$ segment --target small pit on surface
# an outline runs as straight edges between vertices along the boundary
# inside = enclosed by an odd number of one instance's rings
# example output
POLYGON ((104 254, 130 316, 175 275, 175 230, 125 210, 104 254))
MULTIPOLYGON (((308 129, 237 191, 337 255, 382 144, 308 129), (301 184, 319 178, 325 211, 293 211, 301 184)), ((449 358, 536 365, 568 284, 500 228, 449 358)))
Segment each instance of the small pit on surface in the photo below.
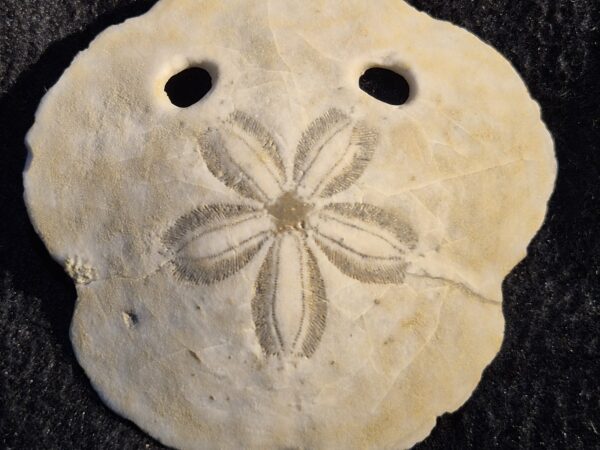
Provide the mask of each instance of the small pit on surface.
POLYGON ((123 312, 123 319, 125 323, 129 328, 133 328, 134 327, 138 324, 139 320, 139 318, 137 314, 133 311, 127 311, 123 312))
POLYGON ((200 67, 190 67, 179 72, 171 77, 167 82, 164 89, 172 104, 181 108, 185 108, 191 106, 201 100, 212 89, 212 77, 208 71, 200 67))
POLYGON ((382 102, 393 105, 402 105, 406 103, 410 96, 410 86, 407 80, 404 76, 393 70, 382 67, 371 67, 362 74, 359 79, 359 88, 372 97, 382 102))

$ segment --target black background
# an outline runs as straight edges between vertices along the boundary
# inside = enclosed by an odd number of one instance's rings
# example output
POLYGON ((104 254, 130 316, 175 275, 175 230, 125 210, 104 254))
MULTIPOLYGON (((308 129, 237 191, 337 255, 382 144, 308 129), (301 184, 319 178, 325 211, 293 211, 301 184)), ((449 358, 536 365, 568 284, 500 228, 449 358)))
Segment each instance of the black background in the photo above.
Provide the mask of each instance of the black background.
MULTIPOLYGON (((458 412, 441 417, 436 428, 418 449, 561 448, 575 449, 600 448, 600 223, 600 47, 598 39, 600 4, 597 0, 413 0, 409 2, 436 17, 460 24, 500 50, 515 66, 542 107, 544 119, 555 139, 560 172, 545 224, 529 247, 529 256, 514 269, 503 285, 506 334, 501 352, 485 372, 477 391, 458 412)), ((22 171, 27 153, 22 139, 33 122, 33 115, 42 96, 56 81, 75 55, 107 26, 147 11, 154 1, 110 0, 0 0, 0 279, 2 296, 0 306, 0 449, 106 449, 163 448, 131 423, 117 416, 102 404, 75 359, 67 334, 76 296, 72 283, 50 257, 30 225, 22 199, 22 171)))

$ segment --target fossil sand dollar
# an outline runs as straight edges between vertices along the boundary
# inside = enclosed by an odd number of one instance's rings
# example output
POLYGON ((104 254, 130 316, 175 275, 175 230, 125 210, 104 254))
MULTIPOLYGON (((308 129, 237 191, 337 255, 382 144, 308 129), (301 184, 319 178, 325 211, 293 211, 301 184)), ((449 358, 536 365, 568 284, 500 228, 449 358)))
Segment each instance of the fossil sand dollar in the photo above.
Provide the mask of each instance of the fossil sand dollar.
POLYGON ((525 256, 528 243, 542 223, 556 174, 552 140, 540 118, 540 111, 514 69, 498 53, 464 30, 431 18, 400 1, 239 1, 161 0, 147 14, 106 30, 77 58, 43 100, 27 140, 31 154, 25 172, 25 195, 32 221, 49 250, 75 280, 78 298, 70 335, 78 359, 105 403, 169 446, 188 449, 407 448, 427 436, 439 415, 465 403, 500 347, 504 331, 501 284, 508 272, 525 256), (389 69, 406 79, 411 92, 401 106, 384 103, 360 88, 359 77, 373 67, 389 69), (199 86, 211 78, 210 91, 199 86), (203 81, 188 70, 205 73, 203 81))

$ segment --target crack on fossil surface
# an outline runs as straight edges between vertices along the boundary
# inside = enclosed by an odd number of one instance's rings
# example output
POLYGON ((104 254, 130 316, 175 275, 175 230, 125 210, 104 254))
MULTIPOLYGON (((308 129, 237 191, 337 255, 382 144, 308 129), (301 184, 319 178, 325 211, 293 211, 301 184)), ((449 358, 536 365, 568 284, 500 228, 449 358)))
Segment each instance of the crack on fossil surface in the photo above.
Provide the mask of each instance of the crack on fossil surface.
POLYGON ((481 173, 495 169, 501 168, 506 166, 520 162, 535 162, 522 158, 518 158, 513 160, 503 163, 478 169, 472 171, 436 179, 417 186, 413 186, 396 192, 391 193, 390 195, 396 195, 408 192, 419 190, 437 184, 441 184, 447 181, 458 179, 480 174, 481 173))
POLYGON ((488 304, 496 306, 501 306, 502 302, 498 300, 494 300, 486 297, 474 291, 465 284, 463 283, 439 276, 435 276, 431 275, 424 271, 421 273, 417 273, 407 272, 407 276, 432 280, 435 281, 440 281, 448 284, 454 287, 475 298, 482 303, 488 304))

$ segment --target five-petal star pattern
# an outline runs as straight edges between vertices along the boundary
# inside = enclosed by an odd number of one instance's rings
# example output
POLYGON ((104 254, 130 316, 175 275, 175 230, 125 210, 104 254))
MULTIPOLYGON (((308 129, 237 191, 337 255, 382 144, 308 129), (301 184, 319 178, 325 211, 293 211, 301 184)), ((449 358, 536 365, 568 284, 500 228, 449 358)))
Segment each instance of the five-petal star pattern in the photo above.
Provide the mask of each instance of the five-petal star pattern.
POLYGON ((402 283, 406 272, 406 253, 415 248, 417 237, 413 229, 395 213, 368 203, 334 202, 332 198, 351 187, 361 176, 372 158, 379 140, 378 132, 362 121, 354 121, 339 109, 330 109, 311 123, 302 135, 296 149, 292 167, 287 170, 277 142, 264 126, 248 114, 238 111, 231 114, 222 128, 205 130, 200 140, 199 148, 208 170, 221 182, 241 196, 239 203, 216 203, 202 205, 179 218, 164 235, 164 242, 171 251, 175 275, 180 279, 202 285, 212 285, 235 275, 242 270, 266 247, 254 285, 251 307, 257 340, 267 356, 288 354, 305 357, 313 356, 325 331, 328 312, 328 302, 324 279, 315 253, 320 251, 342 274, 364 283, 402 283))

